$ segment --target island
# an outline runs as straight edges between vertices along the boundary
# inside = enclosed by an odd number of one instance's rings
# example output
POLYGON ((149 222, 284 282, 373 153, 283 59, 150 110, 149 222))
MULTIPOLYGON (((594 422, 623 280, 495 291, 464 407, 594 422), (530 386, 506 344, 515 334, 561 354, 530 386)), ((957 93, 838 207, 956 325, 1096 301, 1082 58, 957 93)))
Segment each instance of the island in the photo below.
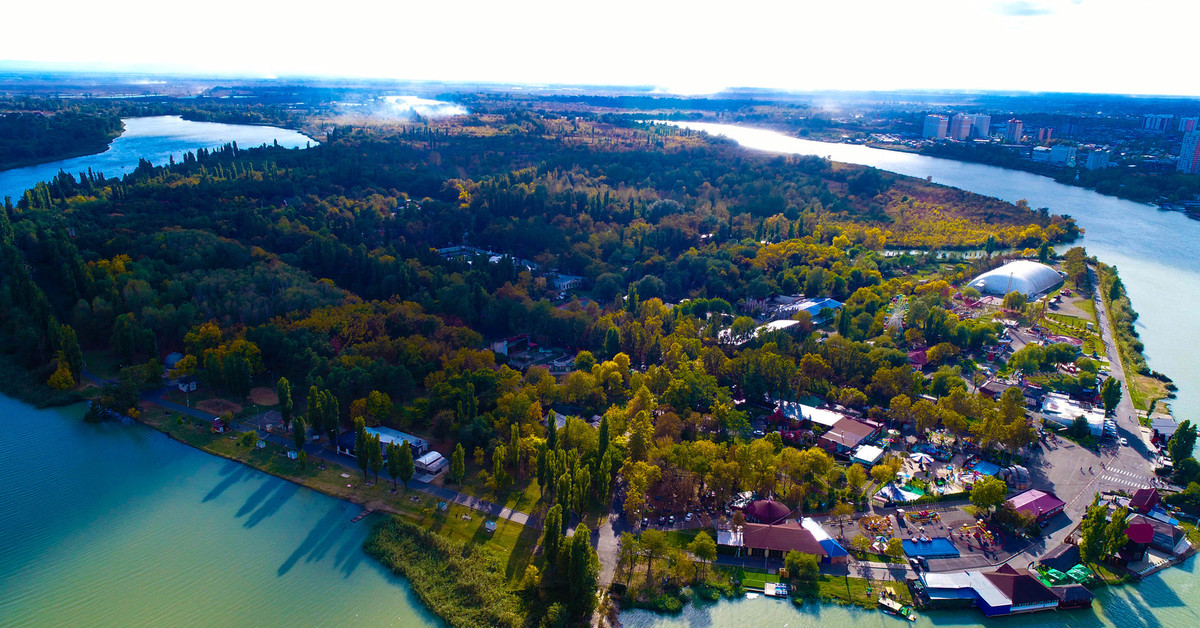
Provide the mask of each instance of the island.
POLYGON ((183 442, 389 515, 366 543, 368 553, 408 580, 421 601, 453 626, 523 626, 609 622, 624 608, 677 612, 690 602, 751 594, 879 608, 904 616, 969 604, 987 616, 1091 606, 1093 588, 1144 577, 1188 558, 1200 542, 1191 518, 1200 510, 1195 426, 1154 411, 1172 384, 1147 369, 1133 325, 1135 315, 1117 271, 1073 244, 1080 228, 1068 217, 879 170, 812 157, 757 154, 706 134, 613 113, 613 102, 468 93, 460 98, 467 113, 389 118, 291 112, 305 128, 327 128, 313 149, 227 145, 140 167, 120 179, 62 173, 0 210, 0 388, 40 406, 86 400, 88 421, 139 420, 183 442))

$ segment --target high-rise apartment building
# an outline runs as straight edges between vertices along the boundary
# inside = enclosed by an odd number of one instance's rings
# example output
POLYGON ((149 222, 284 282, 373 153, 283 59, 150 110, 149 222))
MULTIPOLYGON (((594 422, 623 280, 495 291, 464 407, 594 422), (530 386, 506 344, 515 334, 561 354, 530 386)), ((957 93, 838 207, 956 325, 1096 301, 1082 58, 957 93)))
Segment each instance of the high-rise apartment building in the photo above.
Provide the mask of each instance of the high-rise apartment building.
POLYGON ((1170 114, 1145 114, 1143 124, 1143 130, 1155 133, 1161 133, 1165 132, 1172 117, 1170 114))
POLYGON ((949 133, 950 139, 962 141, 970 137, 973 124, 974 116, 960 113, 954 115, 950 124, 949 133))
POLYGON ((1196 130, 1188 133, 1184 135, 1177 168, 1178 171, 1190 174, 1200 174, 1200 130, 1196 130))
POLYGON ((973 114, 972 119, 971 137, 982 138, 986 139, 990 137, 990 130, 991 120, 990 115, 982 114, 973 114))
POLYGON ((1200 117, 1180 117, 1178 125, 1178 132, 1188 133, 1194 131, 1200 130, 1200 117))
POLYGON ((924 122, 922 136, 929 139, 946 139, 949 125, 949 119, 944 116, 933 114, 925 116, 924 122))
POLYGON ((1110 152, 1097 149, 1089 152, 1086 159, 1085 168, 1089 170, 1095 170, 1108 168, 1110 160, 1110 152))
POLYGON ((1023 121, 1015 119, 1010 119, 1006 124, 1004 139, 1008 143, 1013 144, 1021 142, 1024 132, 1023 121))

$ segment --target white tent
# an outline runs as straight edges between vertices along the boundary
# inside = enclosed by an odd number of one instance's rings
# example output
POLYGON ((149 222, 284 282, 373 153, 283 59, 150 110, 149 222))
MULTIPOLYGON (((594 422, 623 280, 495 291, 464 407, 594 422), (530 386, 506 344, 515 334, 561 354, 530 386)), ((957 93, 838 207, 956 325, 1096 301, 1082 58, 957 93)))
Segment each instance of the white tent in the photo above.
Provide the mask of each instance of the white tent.
POLYGON ((1014 291, 1022 293, 1031 298, 1049 291, 1063 282, 1063 275, 1049 266, 1028 260, 1016 260, 975 277, 968 285, 978 290, 982 293, 1002 296, 1014 291))

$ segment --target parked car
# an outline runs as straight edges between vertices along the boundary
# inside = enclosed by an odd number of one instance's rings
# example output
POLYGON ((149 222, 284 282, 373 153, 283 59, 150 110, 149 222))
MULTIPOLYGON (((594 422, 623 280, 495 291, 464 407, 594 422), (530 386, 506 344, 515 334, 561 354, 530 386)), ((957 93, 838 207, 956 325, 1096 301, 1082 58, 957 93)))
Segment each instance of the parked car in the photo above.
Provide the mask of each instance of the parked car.
POLYGON ((693 517, 693 513, 689 512, 685 514, 685 521, 689 521, 688 522, 692 521, 693 517))
POLYGON ((1119 437, 1118 441, 1121 446, 1128 446, 1128 442, 1127 438, 1123 437, 1119 437))
POLYGON ((668 518, 668 522, 671 526, 675 524, 675 516, 671 514, 668 518))

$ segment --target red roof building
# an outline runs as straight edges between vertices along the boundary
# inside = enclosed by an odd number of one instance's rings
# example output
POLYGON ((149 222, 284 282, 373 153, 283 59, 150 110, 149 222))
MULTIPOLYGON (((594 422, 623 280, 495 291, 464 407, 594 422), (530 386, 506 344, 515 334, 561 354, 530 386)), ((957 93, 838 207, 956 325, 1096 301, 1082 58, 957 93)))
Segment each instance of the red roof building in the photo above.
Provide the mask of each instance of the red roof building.
POLYGON ((757 500, 747 505, 744 510, 744 513, 750 522, 755 523, 772 525, 784 522, 791 513, 791 509, 782 503, 772 500, 757 500))
POLYGON ((839 420, 825 433, 818 439, 818 443, 827 450, 842 453, 850 451, 863 442, 877 436, 882 426, 874 421, 868 421, 849 418, 844 418, 839 420))
POLYGON ((793 520, 777 525, 746 524, 742 531, 742 545, 750 556, 767 556, 781 559, 790 551, 798 551, 823 558, 827 556, 827 552, 813 534, 793 520))
POLYGON ((1153 526, 1145 522, 1137 522, 1129 524, 1124 533, 1133 543, 1149 545, 1153 540, 1154 534, 1154 530, 1153 526))
POLYGON ((1140 513, 1147 513, 1158 505, 1160 497, 1156 489, 1152 488, 1143 488, 1136 491, 1130 501, 1130 508, 1140 513))
POLYGON ((910 365, 919 368, 923 368, 928 364, 927 349, 923 348, 915 349, 908 352, 908 361, 910 365))
POLYGON ((1034 489, 1019 494, 1009 499, 1008 504, 1018 511, 1039 521, 1043 521, 1048 518, 1063 511, 1065 503, 1051 493, 1034 489))

